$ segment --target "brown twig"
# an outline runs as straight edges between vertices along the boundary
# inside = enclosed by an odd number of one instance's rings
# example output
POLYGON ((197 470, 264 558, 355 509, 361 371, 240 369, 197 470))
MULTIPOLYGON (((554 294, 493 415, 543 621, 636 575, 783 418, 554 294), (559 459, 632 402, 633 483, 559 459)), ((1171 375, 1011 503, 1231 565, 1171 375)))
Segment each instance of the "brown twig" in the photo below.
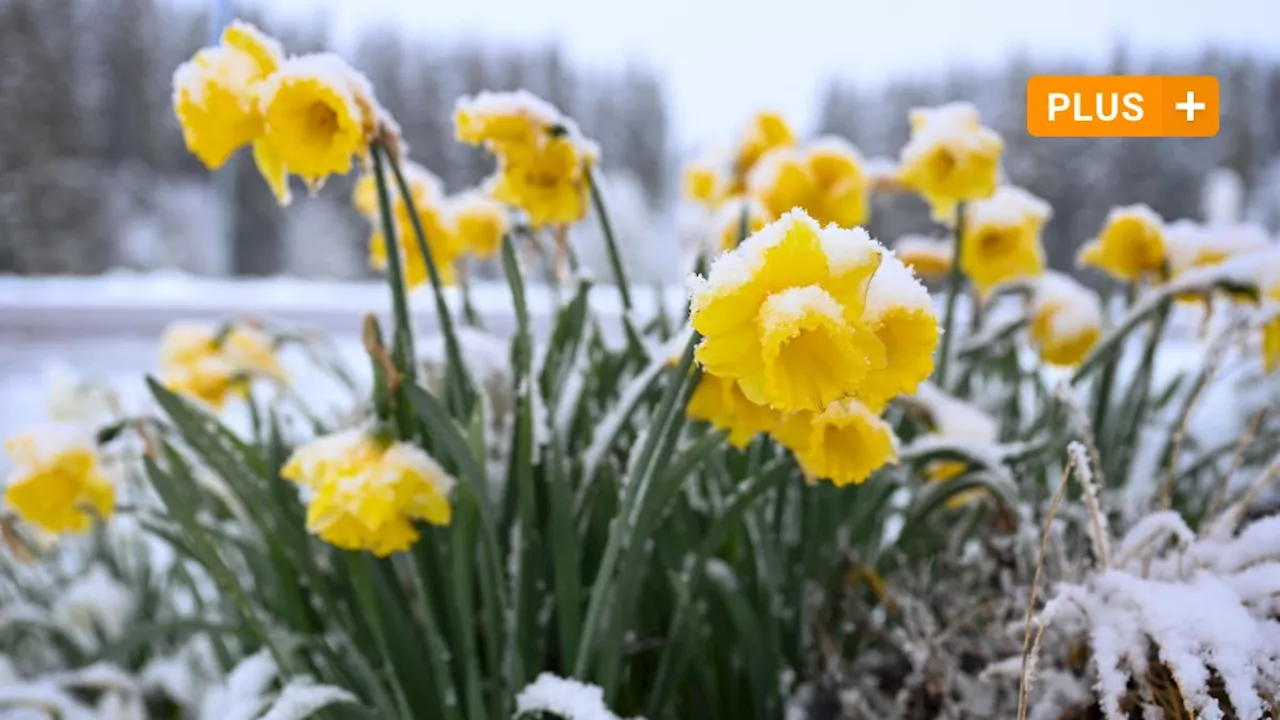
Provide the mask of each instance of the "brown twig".
POLYGON ((1063 466, 1060 482, 1044 523, 1035 569, 1033 574, 1024 626, 1024 634, 1022 651, 1017 720, 1026 720, 1028 709, 1030 686, 1030 679, 1028 675, 1028 663, 1032 646, 1032 626, 1038 588, 1044 564, 1044 560, 1054 518, 1064 496, 1072 466, 1070 461, 1063 466))

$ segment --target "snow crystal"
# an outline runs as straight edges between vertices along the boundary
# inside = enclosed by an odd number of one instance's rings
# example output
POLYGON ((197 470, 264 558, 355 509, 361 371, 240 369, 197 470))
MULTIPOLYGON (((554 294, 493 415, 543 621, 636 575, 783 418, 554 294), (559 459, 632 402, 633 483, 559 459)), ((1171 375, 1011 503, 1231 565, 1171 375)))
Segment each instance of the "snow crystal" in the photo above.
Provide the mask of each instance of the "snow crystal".
POLYGON ((618 720, 616 715, 605 706, 603 690, 596 686, 544 672, 537 677, 533 683, 525 687, 516 697, 516 717, 542 712, 550 713, 568 720, 618 720))
POLYGON ((688 285, 695 312, 712 299, 728 294, 749 283, 762 267, 768 250, 780 244, 796 224, 807 224, 815 234, 821 236, 821 227, 802 210, 793 209, 746 239, 734 250, 720 255, 714 259, 705 278, 695 275, 690 276, 688 285))
POLYGON ((199 716, 202 720, 253 720, 258 717, 267 703, 265 695, 278 674, 278 666, 265 649, 243 660, 232 670, 225 683, 211 689, 201 700, 199 716))
POLYGON ((75 628, 92 636, 95 629, 99 629, 108 640, 114 641, 122 637, 135 613, 136 601, 132 592, 109 573, 100 565, 94 565, 84 576, 71 583, 54 603, 52 610, 53 618, 71 628, 75 628))
POLYGON ((303 720, 311 717, 322 708, 339 703, 357 703, 357 698, 347 690, 332 685, 319 685, 307 678, 298 678, 288 682, 267 712, 257 720, 303 720))
POLYGON ((201 107, 205 103, 205 88, 214 83, 229 89, 244 107, 251 102, 252 95, 249 91, 252 78, 258 74, 257 66, 251 57, 238 49, 224 46, 217 46, 200 50, 195 57, 179 65, 175 70, 172 77, 173 94, 172 101, 175 106, 185 100, 201 107))
POLYGON ((994 194, 989 198, 976 201, 968 206, 967 222, 976 227, 989 225, 998 226, 1017 226, 1030 221, 1044 222, 1052 215, 1052 208, 1048 203, 1027 191, 1016 186, 1004 185, 997 188, 994 194))
POLYGON ((563 123, 566 119, 557 108, 545 100, 524 89, 512 91, 482 91, 473 96, 463 96, 456 99, 454 112, 470 114, 478 116, 516 116, 525 117, 545 126, 551 126, 563 123))
POLYGON ((1151 208, 1145 204, 1135 204, 1131 205, 1113 207, 1108 213, 1104 222, 1104 228, 1122 220, 1131 219, 1159 228, 1163 226, 1163 219, 1151 208))
POLYGON ((833 224, 822 230, 820 242, 831 273, 838 275, 866 265, 876 253, 886 254, 885 248, 868 233, 864 228, 858 227, 850 229, 841 228, 833 224))
POLYGON ((1032 313, 1049 312, 1049 322, 1053 335, 1061 337, 1073 337, 1101 327, 1103 318, 1101 304, 1097 296, 1084 286, 1068 276, 1050 270, 1033 281, 1032 313))
POLYGON ((833 297, 819 286, 813 285, 795 288, 790 288, 770 295, 764 302, 760 310, 759 321, 764 328, 774 324, 792 323, 815 313, 824 316, 837 324, 843 321, 843 308, 833 297))
POLYGON ((456 484, 456 480, 450 475, 429 455, 419 447, 402 442, 397 442, 389 447, 383 457, 383 461, 392 467, 397 469, 393 473, 398 474, 401 468, 409 469, 419 476, 426 478, 435 486, 435 490, 443 495, 448 495, 456 484))
POLYGON ((1141 553, 1160 549, 1160 542, 1171 536, 1183 547, 1190 545, 1195 540, 1195 536, 1178 512, 1167 510, 1148 514, 1143 517, 1129 529, 1120 543, 1116 556, 1116 567, 1125 569, 1131 561, 1138 560, 1141 553))
POLYGON ((934 315, 934 307, 926 287, 916 278, 912 269, 899 260, 895 253, 882 250, 882 262, 873 276, 868 289, 865 312, 869 318, 873 319, 894 308, 903 307, 934 315))
POLYGON ((989 129, 981 126, 978 110, 969 102, 954 102, 933 108, 915 108, 910 111, 909 116, 912 132, 909 142, 903 147, 901 154, 904 164, 909 164, 941 144, 959 150, 982 147, 993 142, 999 142, 999 136, 989 129))
POLYGON ((947 394, 931 382, 926 381, 919 386, 915 394, 907 397, 923 406, 932 418, 935 430, 939 435, 960 440, 970 440, 982 442, 995 442, 998 436, 998 422, 994 418, 973 405, 947 394))

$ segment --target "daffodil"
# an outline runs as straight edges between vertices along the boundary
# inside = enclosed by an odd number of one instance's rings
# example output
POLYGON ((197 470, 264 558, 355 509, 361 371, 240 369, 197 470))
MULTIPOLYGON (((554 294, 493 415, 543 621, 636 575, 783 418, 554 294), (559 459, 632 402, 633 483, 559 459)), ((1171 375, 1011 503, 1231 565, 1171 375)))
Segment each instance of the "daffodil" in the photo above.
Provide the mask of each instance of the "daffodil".
POLYGON ((173 75, 173 104, 187 148, 211 170, 221 167, 236 151, 258 139, 262 133, 264 121, 257 102, 257 95, 262 82, 284 62, 284 53, 279 43, 247 23, 236 21, 225 29, 217 46, 202 49, 190 60, 179 66, 173 75))
POLYGON ((727 193, 729 181, 715 164, 705 161, 699 161, 688 166, 683 173, 683 185, 684 193, 687 197, 708 208, 714 210, 718 208, 727 193))
POLYGON ((447 208, 456 236, 456 246, 479 258, 490 258, 497 252, 508 229, 508 218, 502 204, 478 191, 471 191, 457 196, 449 201, 447 208))
POLYGON ((870 369, 857 396, 866 406, 878 411, 895 395, 913 392, 934 370, 934 354, 938 346, 940 334, 937 315, 927 291, 904 263, 892 254, 886 253, 869 285, 863 319, 884 346, 885 362, 881 366, 870 369))
POLYGON ((499 93, 483 92, 473 97, 460 98, 454 112, 455 135, 459 141, 486 147, 498 160, 497 171, 488 184, 492 198, 523 210, 533 226, 564 225, 583 219, 587 210, 590 169, 598 162, 599 148, 581 134, 575 123, 546 102, 524 91, 499 93))
POLYGON ((762 111, 754 115, 748 125, 740 134, 733 153, 731 180, 729 191, 730 195, 743 192, 747 178, 761 158, 768 152, 777 148, 789 147, 796 144, 796 135, 783 116, 773 111, 762 111))
POLYGON ((82 425, 58 423, 45 426, 8 438, 3 447, 13 466, 5 487, 4 503, 23 520, 53 534, 84 532, 89 528, 95 516, 105 519, 112 515, 115 505, 115 489, 102 473, 93 436, 82 425))
POLYGON ((740 196, 722 203, 712 218, 710 223, 712 244, 716 253, 731 250, 737 246, 740 241, 764 228, 772 218, 761 204, 744 196, 740 196), (746 235, 743 234, 743 226, 744 214, 746 222, 746 235))
POLYGON ((1031 336, 1045 362, 1060 366, 1073 366, 1079 364, 1098 342, 1102 332, 1102 308, 1098 297, 1090 290, 1068 276, 1050 271, 1036 280, 1031 298, 1031 336))
POLYGON ((1047 203, 1022 189, 1011 186, 1003 186, 988 199, 975 202, 968 206, 961 243, 960 258, 961 267, 979 291, 984 294, 999 283, 1035 277, 1044 272, 1046 263, 1041 242, 1041 233, 1045 223, 1051 215, 1051 209, 1047 203))
POLYGON ((857 394, 870 371, 884 367, 885 347, 864 318, 867 286, 882 261, 881 247, 861 229, 822 228, 802 211, 795 209, 715 260, 706 278, 696 277, 692 280, 691 321, 693 328, 704 336, 696 351, 697 360, 709 374, 737 380, 747 399, 780 411, 819 410, 835 401, 857 394))
POLYGON ((306 522, 307 530, 336 547, 354 551, 367 550, 380 557, 408 550, 420 535, 414 522, 423 521, 436 525, 447 525, 451 520, 450 493, 455 482, 430 456, 417 447, 372 436, 357 428, 322 437, 296 450, 281 471, 281 476, 304 487, 307 506, 306 522))
POLYGON ((899 178, 905 185, 919 193, 931 205, 934 218, 941 222, 952 222, 957 203, 987 198, 995 194, 1003 142, 995 132, 981 125, 979 113, 971 104, 957 102, 933 108, 913 109, 909 117, 912 134, 910 140, 901 152, 899 178))
POLYGON ((350 172, 353 159, 366 159, 369 142, 392 124, 376 100, 367 80, 338 56, 330 53, 316 53, 289 58, 261 85, 259 98, 264 124, 261 146, 255 146, 255 158, 259 168, 282 204, 288 202, 288 175, 298 175, 314 192, 331 175, 350 172))
POLYGON ((771 431, 778 423, 781 415, 776 411, 752 402, 743 394, 735 380, 703 374, 689 401, 686 413, 693 419, 707 421, 715 428, 729 431, 728 440, 734 447, 743 448, 758 434, 771 431))
POLYGON ((835 224, 844 227, 854 227, 865 223, 869 212, 868 181, 863 169, 865 161, 857 149, 842 139, 828 136, 817 139, 802 148, 785 147, 772 150, 761 158, 748 177, 747 192, 759 201, 771 215, 778 216, 796 207, 802 208, 822 225, 835 224))
POLYGON ((912 235, 908 235, 898 239, 893 248, 898 259, 911 269, 917 277, 933 280, 941 279, 948 274, 954 255, 954 244, 951 240, 912 235))
POLYGON ((1109 213, 1099 236, 1083 246, 1077 260, 1082 266, 1095 267, 1122 281, 1133 282, 1149 275, 1160 275, 1164 273, 1168 255, 1164 241, 1163 220, 1145 204, 1113 208, 1109 213))
POLYGON ((828 480, 838 486, 863 482, 874 472, 885 465, 897 463, 897 441, 889 425, 875 412, 857 400, 847 399, 830 405, 819 413, 797 413, 786 417, 774 432, 775 439, 792 451, 805 472, 817 478, 828 480))
POLYGON ((214 328, 201 323, 177 322, 166 328, 160 342, 161 381, 170 390, 191 396, 215 408, 221 408, 230 396, 244 394, 252 377, 264 377, 279 382, 287 382, 287 375, 277 358, 269 338, 259 331, 247 325, 235 325, 220 337, 214 328))

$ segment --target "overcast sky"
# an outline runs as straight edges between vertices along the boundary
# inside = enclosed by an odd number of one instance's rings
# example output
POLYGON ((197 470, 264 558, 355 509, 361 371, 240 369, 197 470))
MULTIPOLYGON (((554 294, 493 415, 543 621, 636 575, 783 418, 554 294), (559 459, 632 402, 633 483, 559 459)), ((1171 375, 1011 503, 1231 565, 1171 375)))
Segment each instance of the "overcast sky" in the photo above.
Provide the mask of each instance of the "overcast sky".
POLYGON ((329 14, 335 42, 346 43, 354 29, 368 23, 393 23, 429 41, 452 43, 470 36, 524 43, 557 38, 577 62, 619 65, 634 59, 654 66, 667 80, 677 136, 683 146, 713 141, 734 129, 751 110, 767 106, 783 111, 803 129, 810 122, 822 83, 833 73, 872 83, 885 76, 943 68, 952 63, 991 64, 1017 49, 1047 56, 1104 58, 1116 39, 1124 36, 1141 53, 1200 47, 1208 43, 1280 54, 1280 0, 854 0, 390 0, 240 0, 257 4, 272 14, 329 14))

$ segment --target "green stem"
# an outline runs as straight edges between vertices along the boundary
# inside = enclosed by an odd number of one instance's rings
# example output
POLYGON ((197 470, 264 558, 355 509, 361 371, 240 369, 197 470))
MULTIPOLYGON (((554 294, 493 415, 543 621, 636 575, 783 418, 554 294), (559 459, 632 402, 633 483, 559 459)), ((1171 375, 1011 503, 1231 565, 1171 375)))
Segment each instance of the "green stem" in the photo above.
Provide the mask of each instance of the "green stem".
POLYGON ((349 551, 344 553, 347 559, 348 569, 359 606, 369 625, 385 665, 386 676, 390 679, 394 697, 403 717, 412 717, 406 696, 395 672, 395 664, 373 586, 369 557, 359 553, 349 551))
POLYGON ((936 375, 936 384, 945 391, 947 387, 947 376, 952 340, 956 302, 963 282, 963 277, 960 264, 964 229, 965 203, 957 204, 955 226, 955 240, 953 246, 953 256, 947 279, 947 295, 943 325, 943 332, 940 342, 936 375))
MULTIPOLYGON (((1093 431, 1101 453, 1104 446, 1110 444, 1106 428, 1106 420, 1110 413, 1111 397, 1120 356, 1118 353, 1111 356, 1106 362, 1100 379, 1093 409, 1093 431)), ((1136 297, 1137 285, 1129 282, 1126 286, 1125 293, 1126 297, 1125 310, 1131 307, 1136 297)))
MULTIPOLYGON (((453 410, 461 415, 466 415, 466 367, 463 362, 453 320, 444 297, 440 274, 428 242, 411 189, 398 162, 386 148, 374 144, 375 168, 378 164, 378 156, 383 155, 390 166, 400 194, 405 201, 417 244, 424 259, 434 297, 440 329, 444 339, 448 364, 447 368, 448 390, 453 410)), ((388 257, 396 254, 388 251, 388 257)))
POLYGON ((624 311, 629 311, 632 307, 632 301, 628 281, 621 262, 621 257, 609 217, 604 205, 603 199, 598 186, 594 167, 588 166, 585 169, 592 205, 599 221, 606 244, 610 264, 618 289, 624 311))
POLYGON ((398 366, 398 370, 411 379, 414 375, 414 350, 412 346, 412 334, 409 329, 409 312, 402 265, 392 207, 382 163, 380 146, 374 144, 371 149, 380 212, 380 216, 388 266, 388 280, 392 295, 393 320, 392 357, 398 366))
POLYGON ((657 451, 663 428, 667 427, 674 414, 682 409, 679 402, 689 381, 695 347, 701 338, 697 333, 692 333, 658 408, 653 416, 649 433, 641 450, 632 476, 628 481, 617 513, 612 523, 599 569, 593 582, 581 635, 575 658, 573 676, 579 678, 585 677, 591 660, 593 643, 600 626, 609 590, 614 587, 613 576, 626 543, 641 542, 640 538, 632 537, 635 524, 653 468, 661 463, 657 451))

